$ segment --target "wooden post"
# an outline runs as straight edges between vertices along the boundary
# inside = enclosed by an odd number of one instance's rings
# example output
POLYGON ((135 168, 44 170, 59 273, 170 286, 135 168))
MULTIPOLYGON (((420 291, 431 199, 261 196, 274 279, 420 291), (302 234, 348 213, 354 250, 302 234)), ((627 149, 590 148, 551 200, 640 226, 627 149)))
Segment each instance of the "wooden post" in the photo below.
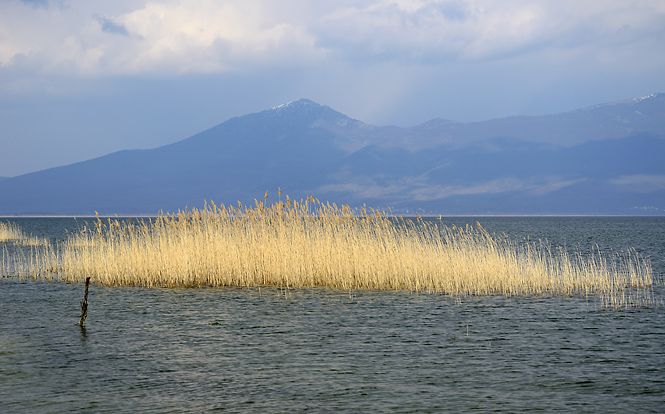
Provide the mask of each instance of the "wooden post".
POLYGON ((89 287, 90 277, 87 277, 85 283, 85 291, 83 300, 80 303, 81 311, 80 322, 76 325, 83 326, 84 323, 87 317, 87 312, 88 302, 87 304, 88 293, 89 287))

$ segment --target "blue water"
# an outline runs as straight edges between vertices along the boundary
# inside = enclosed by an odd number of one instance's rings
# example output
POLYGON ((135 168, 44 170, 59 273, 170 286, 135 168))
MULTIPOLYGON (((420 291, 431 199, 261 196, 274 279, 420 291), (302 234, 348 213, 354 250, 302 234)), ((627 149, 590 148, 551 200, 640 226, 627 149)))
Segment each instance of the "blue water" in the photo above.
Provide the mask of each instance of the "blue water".
MULTIPOLYGON (((209 411, 242 412, 488 412, 665 412, 665 307, 610 311, 582 298, 557 298, 451 297, 403 292, 346 292, 323 289, 288 290, 277 288, 246 289, 214 288, 166 289, 90 287, 88 318, 84 328, 75 325, 84 288, 79 284, 28 282, 0 278, 0 412, 202 412, 209 411)), ((665 251, 665 218, 482 218, 477 220, 490 232, 504 232, 516 240, 546 238, 554 245, 584 251, 598 245, 600 249, 620 251, 632 247, 652 260, 655 273, 662 274, 665 251)), ((39 236, 46 232, 55 240, 77 228, 71 219, 15 219, 25 231, 39 236)), ((448 224, 476 223, 473 218, 456 218, 448 224)), ((655 297, 665 298, 663 287, 657 287, 655 297)))

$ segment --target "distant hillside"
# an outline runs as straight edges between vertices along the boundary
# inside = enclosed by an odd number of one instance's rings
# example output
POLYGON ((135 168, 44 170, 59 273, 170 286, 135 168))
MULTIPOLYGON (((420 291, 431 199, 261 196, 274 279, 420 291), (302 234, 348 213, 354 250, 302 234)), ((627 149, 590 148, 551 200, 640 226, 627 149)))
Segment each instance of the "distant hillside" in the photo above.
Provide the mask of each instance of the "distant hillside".
POLYGON ((277 188, 297 199, 313 193, 321 200, 382 208, 389 206, 398 213, 467 214, 665 214, 665 93, 592 107, 561 114, 535 117, 514 117, 475 123, 433 120, 412 128, 376 127, 348 117, 328 107, 304 99, 261 112, 234 118, 182 141, 152 150, 121 151, 88 161, 0 180, 0 214, 147 214, 202 205, 204 200, 234 204, 238 200, 247 203, 263 196, 267 189, 275 196, 277 188))
POLYGON ((404 138, 409 137, 410 145, 431 146, 437 144, 455 144, 460 145, 497 137, 509 137, 515 139, 564 146, 573 146, 587 141, 614 138, 623 138, 632 134, 648 133, 665 138, 665 94, 653 94, 648 96, 614 103, 609 103, 559 114, 540 116, 519 116, 472 123, 462 123, 439 119, 432 120, 412 129, 412 133, 397 139, 402 145, 406 144, 404 138))

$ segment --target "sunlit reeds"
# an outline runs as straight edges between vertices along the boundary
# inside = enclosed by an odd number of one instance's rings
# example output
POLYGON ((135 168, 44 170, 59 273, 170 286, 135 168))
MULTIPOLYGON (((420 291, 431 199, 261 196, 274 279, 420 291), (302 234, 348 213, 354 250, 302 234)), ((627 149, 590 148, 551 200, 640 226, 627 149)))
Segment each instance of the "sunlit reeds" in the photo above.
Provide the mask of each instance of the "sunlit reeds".
POLYGON ((0 243, 5 242, 11 242, 20 246, 45 246, 49 243, 48 240, 30 235, 26 235, 17 224, 9 222, 0 222, 0 243))
POLYGON ((9 222, 0 222, 0 242, 14 241, 23 238, 23 233, 19 227, 19 226, 13 223, 9 222))
POLYGON ((256 201, 252 207, 217 206, 213 203, 200 210, 185 211, 145 221, 98 220, 90 227, 85 227, 57 249, 43 248, 34 257, 19 259, 13 271, 21 277, 52 278, 69 281, 84 281, 87 276, 94 283, 107 285, 172 286, 235 286, 250 287, 273 285, 295 288, 319 286, 339 289, 404 290, 456 295, 596 296, 607 307, 648 306, 653 303, 653 277, 650 264, 635 253, 607 255, 601 252, 570 255, 563 249, 552 249, 545 243, 517 243, 504 236, 492 236, 480 226, 446 227, 441 220, 405 219, 388 217, 386 213, 364 208, 359 210, 323 203, 313 197, 298 201, 287 198, 267 205, 267 193, 264 201, 256 201))

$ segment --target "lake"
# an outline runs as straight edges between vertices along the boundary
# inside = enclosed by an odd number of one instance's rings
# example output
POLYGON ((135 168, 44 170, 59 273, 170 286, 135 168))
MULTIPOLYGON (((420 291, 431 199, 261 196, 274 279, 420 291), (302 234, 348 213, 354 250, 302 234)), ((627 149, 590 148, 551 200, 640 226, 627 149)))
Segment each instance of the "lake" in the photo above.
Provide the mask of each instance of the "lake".
MULTIPOLYGON (((661 306, 616 311, 599 309, 593 299, 558 297, 453 297, 421 293, 268 288, 194 288, 180 289, 90 286, 88 319, 84 328, 76 326, 84 285, 0 279, 0 407, 2 412, 197 412, 214 411, 237 412, 521 412, 525 411, 608 412, 665 412, 665 308, 661 306)), ((596 247, 607 252, 632 248, 649 258, 659 281, 665 271, 665 218, 574 217, 443 218, 446 224, 464 225, 478 222, 491 233, 505 233, 513 239, 546 239, 553 245, 584 252, 596 247)), ((13 220, 27 233, 57 241, 78 228, 84 220, 23 218, 13 220)), ((662 304, 665 293, 661 284, 653 293, 662 304)))

